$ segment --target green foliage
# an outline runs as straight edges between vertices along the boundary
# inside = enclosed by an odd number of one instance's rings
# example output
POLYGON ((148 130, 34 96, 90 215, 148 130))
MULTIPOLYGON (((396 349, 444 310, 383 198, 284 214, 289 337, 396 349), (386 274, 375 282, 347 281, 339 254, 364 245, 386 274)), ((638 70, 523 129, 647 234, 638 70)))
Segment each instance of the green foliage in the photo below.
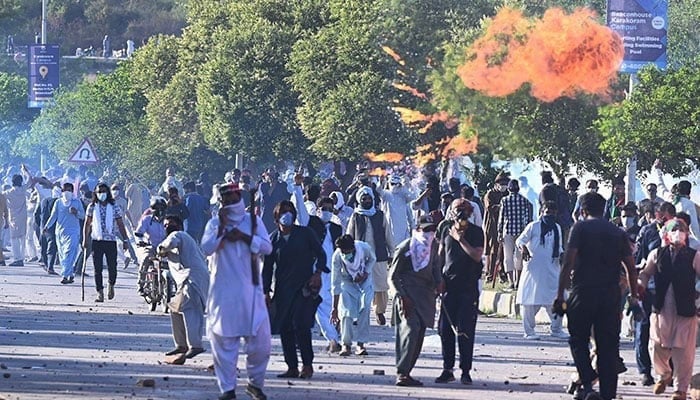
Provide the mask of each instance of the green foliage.
POLYGON ((663 72, 653 68, 644 69, 638 76, 640 81, 635 87, 631 99, 623 102, 605 107, 594 125, 603 137, 601 149, 610 159, 612 168, 622 168, 626 159, 637 153, 638 167, 642 170, 649 170, 656 158, 662 159, 668 172, 678 175, 687 174, 692 168, 690 161, 696 166, 700 165, 700 157, 697 150, 700 146, 700 70, 696 67, 684 67, 663 72))
POLYGON ((12 150, 14 143, 28 129, 31 122, 37 114, 36 110, 27 108, 27 79, 18 76, 0 72, 0 159, 7 161, 15 159, 15 156, 12 150))

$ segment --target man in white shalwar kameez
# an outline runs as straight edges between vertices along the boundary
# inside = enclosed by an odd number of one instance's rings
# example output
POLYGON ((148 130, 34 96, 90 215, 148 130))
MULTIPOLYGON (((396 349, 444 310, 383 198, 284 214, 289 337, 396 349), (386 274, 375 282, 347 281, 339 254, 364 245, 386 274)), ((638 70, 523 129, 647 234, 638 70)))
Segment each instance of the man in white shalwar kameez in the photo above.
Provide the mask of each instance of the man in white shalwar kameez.
POLYGON ((388 191, 380 186, 377 190, 382 201, 381 208, 385 215, 386 223, 386 231, 387 241, 392 251, 395 246, 407 239, 411 236, 412 222, 412 211, 410 203, 413 199, 411 193, 402 185, 401 178, 397 175, 392 175, 389 181, 390 187, 388 191))
POLYGON ((336 249, 333 253, 331 275, 331 291, 333 295, 333 306, 331 314, 331 321, 335 324, 340 323, 342 347, 339 356, 349 356, 351 344, 353 340, 357 342, 356 355, 367 355, 364 344, 369 340, 369 328, 371 304, 374 294, 372 274, 376 258, 374 252, 367 243, 360 241, 355 241, 351 235, 343 235, 336 242, 336 249))
POLYGON ((238 186, 234 183, 220 186, 221 206, 218 217, 214 217, 207 223, 201 244, 202 249, 206 255, 211 256, 210 264, 211 276, 207 308, 207 329, 212 351, 215 372, 221 392, 220 400, 234 399, 237 380, 237 362, 241 337, 245 340, 246 346, 248 381, 246 393, 256 400, 267 399, 262 390, 271 348, 270 324, 262 284, 260 256, 270 254, 272 247, 265 225, 259 217, 255 217, 255 233, 251 235, 253 221, 245 209, 238 186))
POLYGON ((528 224, 516 241, 516 246, 530 255, 530 260, 524 264, 519 287, 516 297, 516 304, 521 305, 521 311, 524 330, 524 338, 536 341, 539 337, 535 332, 535 317, 540 308, 545 308, 551 321, 551 336, 559 338, 569 338, 562 328, 562 317, 554 316, 551 311, 550 306, 556 298, 560 272, 560 265, 559 256, 563 253, 561 227, 556 223, 557 213, 556 203, 548 200, 543 207, 543 214, 541 218, 528 224))

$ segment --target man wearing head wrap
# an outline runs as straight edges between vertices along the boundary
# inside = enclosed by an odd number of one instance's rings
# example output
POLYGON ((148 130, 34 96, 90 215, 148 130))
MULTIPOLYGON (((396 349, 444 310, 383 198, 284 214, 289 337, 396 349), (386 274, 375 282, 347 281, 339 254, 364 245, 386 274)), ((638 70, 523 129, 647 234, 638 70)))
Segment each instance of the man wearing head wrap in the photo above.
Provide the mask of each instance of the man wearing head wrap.
POLYGON ((398 244, 410 237, 412 221, 412 213, 409 205, 411 197, 410 191, 402 185, 400 176, 393 174, 389 181, 389 188, 378 187, 377 191, 382 200, 381 204, 381 208, 385 215, 386 221, 386 237, 388 244, 388 248, 392 250, 398 244))
POLYGON ((501 200, 498 224, 498 236, 503 246, 504 260, 504 268, 510 282, 510 290, 517 289, 519 273, 522 269, 522 256, 520 250, 515 244, 515 240, 522 232, 527 224, 531 222, 533 218, 533 206, 525 197, 519 194, 519 184, 517 180, 513 179, 508 184, 507 188, 509 194, 501 200))
POLYGON ((392 263, 390 278, 393 285, 396 289, 396 295, 394 299, 392 316, 396 331, 397 386, 423 386, 421 382, 409 376, 420 354, 427 326, 433 328, 435 315, 435 292, 441 281, 441 266, 437 259, 437 253, 439 244, 435 239, 436 224, 430 215, 424 215, 419 220, 416 228, 409 239, 404 240, 397 248, 392 263))
POLYGON ((164 196, 162 197, 168 198, 169 192, 169 188, 176 188, 178 191, 178 193, 183 193, 184 189, 181 182, 175 177, 174 169, 170 168, 166 168, 166 176, 164 181, 159 190, 159 195, 164 196))
POLYGON ((697 333, 697 310, 696 306, 697 288, 696 282, 700 276, 700 254, 687 246, 689 234, 689 230, 685 222, 677 218, 667 222, 661 232, 663 246, 652 251, 639 278, 643 287, 653 276, 656 287, 656 293, 650 319, 650 338, 653 343, 653 363, 655 372, 660 376, 653 389, 654 394, 661 394, 672 383, 675 375, 676 390, 671 399, 685 400, 692 375, 695 356, 695 344, 697 333), (668 363, 671 359, 673 363, 673 367, 668 363))
POLYGON ((515 244, 522 252, 525 259, 530 258, 524 264, 516 297, 516 304, 520 304, 525 339, 538 340, 539 336, 535 333, 535 316, 541 308, 545 308, 549 315, 551 322, 551 336, 559 338, 569 338, 562 328, 562 318, 554 316, 551 311, 550 306, 555 298, 559 279, 560 265, 559 258, 563 251, 563 238, 561 229, 556 222, 557 210, 556 203, 549 201, 544 204, 542 216, 536 221, 529 223, 518 237, 515 244))
POLYGON ((235 390, 237 383, 237 363, 241 338, 245 341, 248 382, 246 392, 255 400, 267 399, 262 391, 271 348, 270 324, 263 289, 260 257, 271 253, 272 247, 266 228, 261 219, 246 212, 238 186, 234 184, 225 184, 219 188, 221 207, 217 216, 210 219, 206 226, 201 245, 204 254, 211 257, 210 262, 211 276, 207 304, 207 327, 214 363, 214 369, 221 393, 220 400, 236 399, 235 390))
POLYGON ((455 365, 455 346, 457 341, 460 353, 461 384, 472 385, 470 373, 472 367, 475 330, 478 313, 479 291, 478 283, 483 269, 481 258, 483 254, 484 234, 481 228, 469 222, 473 209, 472 204, 465 199, 457 199, 451 204, 449 217, 438 226, 439 256, 445 262, 442 271, 442 283, 438 289, 442 303, 438 325, 441 342, 443 361, 443 372, 434 382, 439 383, 448 383, 455 380, 453 369, 455 365))
POLYGON ((333 191, 330 196, 334 201, 334 213, 340 222, 342 229, 346 231, 349 220, 353 213, 353 209, 345 204, 344 195, 339 191, 333 191))
POLYGON ((375 254, 376 258, 372 274, 373 280, 375 314, 379 325, 386 325, 385 313, 388 301, 388 288, 387 263, 389 259, 390 249, 386 237, 386 227, 384 213, 380 210, 376 210, 373 190, 369 187, 365 186, 359 188, 356 194, 357 205, 348 223, 346 233, 351 235, 356 240, 366 242, 375 254))

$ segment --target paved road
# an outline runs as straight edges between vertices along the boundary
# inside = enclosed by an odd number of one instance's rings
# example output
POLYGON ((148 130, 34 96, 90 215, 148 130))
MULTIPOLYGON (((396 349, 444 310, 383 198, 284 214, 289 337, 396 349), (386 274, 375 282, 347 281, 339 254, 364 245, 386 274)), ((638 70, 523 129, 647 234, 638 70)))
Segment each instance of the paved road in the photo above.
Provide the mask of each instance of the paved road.
MULTIPOLYGON (((173 347, 168 316, 160 312, 149 312, 145 303, 134 292, 136 280, 133 267, 125 271, 120 267, 115 299, 101 304, 94 303, 94 282, 88 277, 86 284, 86 302, 81 302, 80 284, 60 285, 58 278, 46 275, 37 264, 28 264, 24 267, 0 267, 0 368, 0 399, 42 400, 47 399, 216 399, 219 393, 214 376, 205 369, 212 361, 210 353, 205 353, 181 366, 162 365, 163 353, 173 347), (148 378, 155 379, 155 388, 137 386, 138 380, 148 378)), ((481 317, 478 321, 473 376, 474 385, 469 387, 457 384, 439 385, 432 382, 440 372, 441 362, 439 340, 435 331, 429 331, 421 358, 413 375, 427 384, 422 389, 394 387, 393 330, 371 324, 371 334, 376 340, 368 344, 369 356, 344 358, 323 354, 320 349, 326 344, 321 340, 314 340, 316 373, 311 381, 277 379, 275 375, 285 370, 278 337, 273 338, 273 352, 268 371, 265 391, 271 399, 456 399, 570 399, 563 389, 573 371, 567 344, 561 340, 548 339, 535 342, 522 340, 519 321, 513 319, 481 317), (384 371, 385 375, 374 375, 375 370, 384 371)), ((625 399, 651 399, 656 397, 638 383, 631 343, 624 339, 621 348, 629 371, 620 376, 619 396, 625 399)), ((242 357, 238 365, 245 377, 244 362, 242 357)), ((248 398, 240 389, 238 398, 248 398)))

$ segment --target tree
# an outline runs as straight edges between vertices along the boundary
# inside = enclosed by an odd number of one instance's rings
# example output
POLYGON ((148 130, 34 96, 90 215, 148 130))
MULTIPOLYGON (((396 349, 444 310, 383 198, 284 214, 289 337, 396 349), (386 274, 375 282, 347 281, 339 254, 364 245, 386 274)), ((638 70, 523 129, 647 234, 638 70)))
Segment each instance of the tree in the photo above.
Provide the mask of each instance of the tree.
MULTIPOLYGON (((603 156, 598 149, 599 135, 591 126, 598 115, 598 107, 605 99, 579 93, 572 97, 562 97, 550 102, 539 101, 530 95, 530 86, 526 84, 512 94, 501 97, 490 97, 466 87, 456 72, 458 66, 465 64, 468 56, 466 50, 484 31, 491 24, 487 18, 480 27, 466 28, 456 31, 450 42, 444 46, 445 56, 442 63, 429 78, 432 88, 433 104, 437 109, 444 110, 463 121, 468 120, 472 123, 467 127, 476 131, 479 137, 479 152, 491 153, 501 159, 523 158, 527 160, 540 160, 546 162, 560 178, 564 177, 572 166, 602 172, 603 156)), ((543 10, 539 4, 530 5, 523 1, 520 6, 525 6, 526 14, 536 15, 543 10)), ((560 4, 571 10, 582 2, 568 2, 560 4)), ((621 92, 613 89, 613 99, 621 92)))
MULTIPOLYGON (((0 72, 0 159, 8 161, 12 160, 16 160, 16 156, 12 150, 18 138, 29 129, 30 124, 39 111, 27 108, 27 79, 14 75, 0 72)), ((34 155, 28 154, 29 158, 34 155)))
POLYGON ((678 175, 683 175, 700 165, 700 157, 697 150, 700 146, 700 69, 688 66, 676 69, 672 68, 665 72, 652 68, 643 69, 638 75, 639 81, 634 90, 631 99, 605 107, 601 112, 601 116, 595 122, 595 127, 602 136, 601 150, 607 155, 613 168, 623 168, 626 160, 633 155, 637 154, 639 170, 649 170, 656 158, 662 158, 668 172, 678 175))

